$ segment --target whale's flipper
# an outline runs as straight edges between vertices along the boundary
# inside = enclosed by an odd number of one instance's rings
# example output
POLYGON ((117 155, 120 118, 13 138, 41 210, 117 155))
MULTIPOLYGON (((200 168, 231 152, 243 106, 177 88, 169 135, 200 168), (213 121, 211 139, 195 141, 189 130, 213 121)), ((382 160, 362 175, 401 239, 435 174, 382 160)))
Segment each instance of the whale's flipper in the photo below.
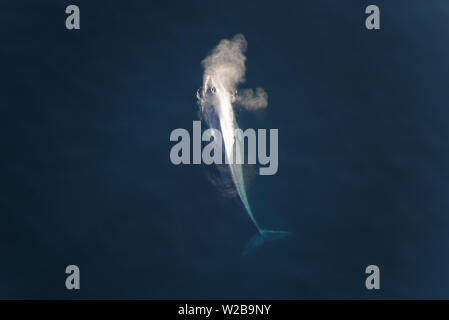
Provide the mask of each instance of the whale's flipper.
POLYGON ((242 256, 246 256, 249 252, 259 247, 265 243, 273 240, 282 239, 293 235, 293 233, 291 232, 285 231, 269 230, 265 230, 261 229, 258 233, 251 238, 247 244, 242 252, 242 256))

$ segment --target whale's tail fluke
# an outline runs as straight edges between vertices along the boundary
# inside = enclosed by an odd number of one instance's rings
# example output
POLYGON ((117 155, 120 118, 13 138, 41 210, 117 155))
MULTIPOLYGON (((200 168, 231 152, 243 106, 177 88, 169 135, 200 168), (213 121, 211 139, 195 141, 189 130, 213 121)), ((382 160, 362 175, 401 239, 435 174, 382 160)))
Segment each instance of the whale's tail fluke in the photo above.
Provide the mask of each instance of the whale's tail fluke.
POLYGON ((270 230, 266 230, 260 229, 260 231, 255 235, 251 238, 245 247, 242 252, 242 256, 246 256, 247 254, 255 249, 256 249, 263 245, 264 243, 273 241, 274 240, 286 238, 291 236, 294 234, 291 232, 286 231, 270 230))

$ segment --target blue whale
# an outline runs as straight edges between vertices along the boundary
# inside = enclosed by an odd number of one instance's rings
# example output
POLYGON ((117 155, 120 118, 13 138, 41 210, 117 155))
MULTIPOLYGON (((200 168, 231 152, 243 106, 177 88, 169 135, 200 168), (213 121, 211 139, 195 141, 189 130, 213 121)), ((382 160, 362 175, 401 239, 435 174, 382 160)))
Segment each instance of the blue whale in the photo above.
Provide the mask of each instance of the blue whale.
POLYGON ((202 118, 206 124, 210 129, 215 129, 221 133, 222 145, 224 145, 225 156, 227 171, 219 170, 222 180, 231 180, 234 187, 249 217, 257 229, 257 233, 249 241, 242 251, 242 255, 244 256, 254 249, 259 247, 266 242, 287 237, 293 234, 291 232, 276 230, 269 230, 261 228, 252 211, 247 197, 243 175, 242 165, 236 162, 231 160, 235 152, 243 152, 243 150, 237 150, 241 147, 240 143, 235 143, 235 139, 243 139, 242 136, 235 135, 235 130, 239 128, 234 116, 230 96, 219 82, 215 82, 212 77, 208 77, 205 82, 205 86, 199 90, 197 96, 200 107, 202 118))

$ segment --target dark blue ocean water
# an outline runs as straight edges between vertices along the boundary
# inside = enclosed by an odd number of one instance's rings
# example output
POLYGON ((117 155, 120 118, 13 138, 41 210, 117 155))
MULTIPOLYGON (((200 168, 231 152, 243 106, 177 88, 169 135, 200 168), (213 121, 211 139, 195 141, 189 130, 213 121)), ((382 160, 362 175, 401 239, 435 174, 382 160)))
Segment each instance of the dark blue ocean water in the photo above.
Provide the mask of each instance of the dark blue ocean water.
POLYGON ((65 1, 18 1, 0 3, 0 285, 0 298, 425 298, 449 298, 449 214, 449 72, 449 2, 441 0, 351 1, 310 0, 298 1, 72 1, 81 9, 81 30, 65 30, 65 1), (239 201, 225 196, 210 183, 207 166, 173 166, 169 159, 171 130, 190 127, 198 118, 195 93, 202 81, 201 61, 220 40, 243 32, 248 42, 246 87, 264 86, 269 96, 269 108, 258 113, 238 112, 241 128, 279 128, 279 172, 273 176, 254 176, 247 194, 261 226, 292 231, 296 236, 288 241, 274 242, 245 258, 239 252, 256 231, 239 201), (378 4, 381 11, 381 31, 367 31, 364 26, 366 5, 378 4), (76 263, 81 269, 81 291, 65 290, 65 266, 76 263), (381 291, 365 290, 365 266, 377 264, 381 271, 381 291))

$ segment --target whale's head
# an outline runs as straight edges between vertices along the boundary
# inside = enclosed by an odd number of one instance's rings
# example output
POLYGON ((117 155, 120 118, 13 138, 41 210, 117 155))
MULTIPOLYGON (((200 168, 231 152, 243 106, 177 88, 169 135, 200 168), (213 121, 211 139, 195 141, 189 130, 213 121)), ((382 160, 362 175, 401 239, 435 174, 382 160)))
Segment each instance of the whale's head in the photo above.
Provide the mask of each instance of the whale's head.
POLYGON ((206 99, 216 99, 218 94, 219 94, 217 86, 215 83, 214 79, 210 76, 209 75, 206 79, 204 89, 204 95, 206 99))
POLYGON ((220 92, 219 87, 211 76, 206 76, 203 87, 198 90, 197 95, 197 97, 200 103, 203 108, 207 106, 216 106, 218 105, 220 101, 220 96, 219 98, 220 92))

